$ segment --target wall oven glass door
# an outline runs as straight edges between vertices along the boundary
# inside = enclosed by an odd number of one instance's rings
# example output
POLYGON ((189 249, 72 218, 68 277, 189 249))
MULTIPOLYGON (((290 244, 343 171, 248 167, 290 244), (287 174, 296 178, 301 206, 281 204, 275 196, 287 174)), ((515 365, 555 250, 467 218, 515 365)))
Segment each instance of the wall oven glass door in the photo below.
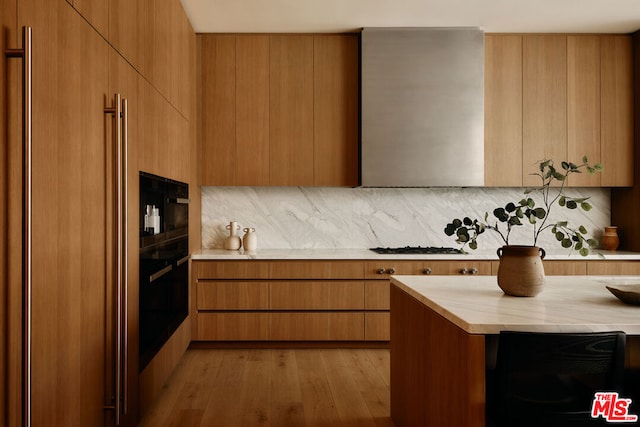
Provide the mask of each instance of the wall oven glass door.
POLYGON ((139 371, 144 369, 188 315, 188 262, 189 258, 188 229, 189 204, 187 184, 150 174, 140 172, 140 247, 139 340, 140 346, 139 371))
POLYGON ((188 312, 188 239, 182 239, 169 243, 155 246, 141 252, 140 263, 140 352, 140 371, 144 368, 160 349, 187 316, 188 312))

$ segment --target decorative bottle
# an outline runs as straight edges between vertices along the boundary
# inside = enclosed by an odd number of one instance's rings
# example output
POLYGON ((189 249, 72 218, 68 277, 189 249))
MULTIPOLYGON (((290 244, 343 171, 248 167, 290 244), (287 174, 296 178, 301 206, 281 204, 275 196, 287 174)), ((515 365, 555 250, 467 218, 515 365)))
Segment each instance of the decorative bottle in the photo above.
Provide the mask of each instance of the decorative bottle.
POLYGON ((239 250, 242 244, 242 240, 236 233, 240 228, 236 221, 231 221, 229 225, 225 227, 230 231, 230 235, 224 240, 224 248, 228 250, 239 250))
POLYGON ((604 232, 602 238, 602 246, 604 250, 614 251, 618 248, 619 244, 619 238, 617 232, 617 226, 604 226, 604 232))
POLYGON ((257 236, 254 228, 244 228, 243 230, 245 233, 243 237, 243 243, 245 251, 255 251, 257 247, 257 236))

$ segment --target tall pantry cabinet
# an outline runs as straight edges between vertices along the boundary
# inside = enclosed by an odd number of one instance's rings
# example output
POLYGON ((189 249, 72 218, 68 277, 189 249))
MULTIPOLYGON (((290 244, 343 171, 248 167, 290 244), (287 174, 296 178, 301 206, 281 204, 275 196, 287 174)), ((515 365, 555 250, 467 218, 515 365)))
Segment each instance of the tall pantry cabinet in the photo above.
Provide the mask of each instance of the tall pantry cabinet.
MULTIPOLYGON (((30 426, 88 426, 136 425, 139 417, 138 364, 138 179, 140 147, 152 145, 141 124, 140 87, 149 92, 159 90, 141 74, 135 63, 136 50, 123 44, 120 52, 110 39, 109 21, 99 20, 110 15, 90 5, 129 3, 112 0, 105 2, 50 0, 0 0, 1 23, 0 40, 4 51, 22 46, 22 26, 33 28, 32 61, 32 146, 31 285, 30 364, 24 363, 23 350, 23 288, 23 252, 22 159, 22 83, 20 58, 6 58, 0 68, 0 129, 2 173, 0 177, 2 223, 0 241, 2 288, 0 295, 0 425, 21 426, 30 416, 30 426), (128 164, 128 189, 123 218, 128 218, 125 241, 117 254, 117 148, 119 141, 115 125, 116 92, 127 101, 128 149, 122 150, 128 164), (126 267, 127 288, 116 283, 118 258, 126 267)), ((177 124, 180 147, 172 151, 185 153, 176 161, 180 167, 164 168, 160 166, 150 171, 194 184, 192 194, 196 195, 195 174, 190 172, 195 153, 194 131, 189 123, 194 116, 189 101, 174 102, 187 108, 177 111, 168 90, 156 98, 167 122, 177 124)), ((193 82, 196 75, 183 77, 193 82)), ((124 111, 119 123, 124 125, 124 111)))

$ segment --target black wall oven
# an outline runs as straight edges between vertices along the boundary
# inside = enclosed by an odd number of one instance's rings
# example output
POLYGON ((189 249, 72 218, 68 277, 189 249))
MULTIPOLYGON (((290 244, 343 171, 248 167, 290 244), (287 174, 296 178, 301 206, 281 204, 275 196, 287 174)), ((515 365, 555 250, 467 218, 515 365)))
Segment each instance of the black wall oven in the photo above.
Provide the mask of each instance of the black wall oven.
POLYGON ((188 232, 188 184, 146 173, 140 171, 140 250, 139 335, 140 352, 139 359, 139 371, 144 369, 188 315, 188 265, 189 255, 188 232))

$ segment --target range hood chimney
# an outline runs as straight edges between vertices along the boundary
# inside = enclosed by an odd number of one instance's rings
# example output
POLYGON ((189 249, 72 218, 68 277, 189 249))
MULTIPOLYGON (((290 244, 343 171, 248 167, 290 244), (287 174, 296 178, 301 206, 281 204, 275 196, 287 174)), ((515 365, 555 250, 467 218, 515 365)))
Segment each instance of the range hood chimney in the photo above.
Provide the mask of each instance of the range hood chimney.
POLYGON ((480 28, 365 28, 361 33, 361 185, 367 187, 484 186, 484 33, 480 28))

